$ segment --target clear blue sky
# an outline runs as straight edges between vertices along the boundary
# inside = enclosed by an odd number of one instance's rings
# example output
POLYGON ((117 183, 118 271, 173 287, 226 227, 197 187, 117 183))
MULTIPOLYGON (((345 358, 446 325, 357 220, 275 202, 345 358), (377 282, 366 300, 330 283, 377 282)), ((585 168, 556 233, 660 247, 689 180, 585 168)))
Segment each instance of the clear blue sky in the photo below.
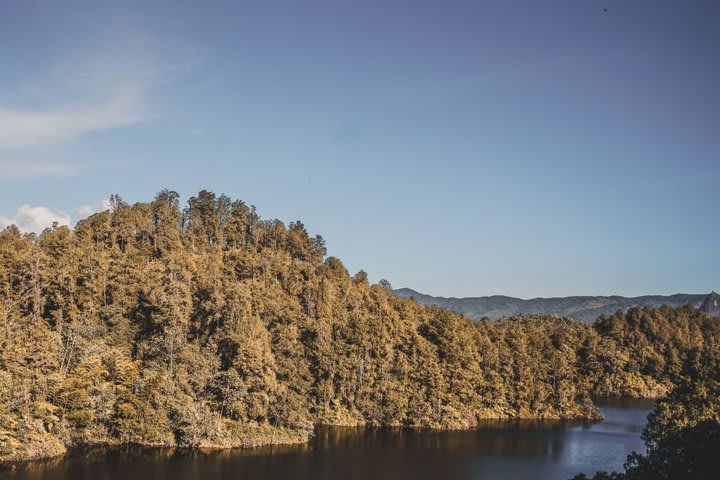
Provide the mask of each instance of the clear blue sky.
POLYGON ((0 5, 0 223, 17 222, 31 229, 54 217, 72 222, 98 207, 111 192, 131 201, 146 201, 165 186, 186 197, 204 188, 255 204, 264 218, 299 219, 327 239, 330 254, 340 257, 352 272, 365 268, 373 281, 381 278, 431 294, 451 296, 502 294, 525 297, 585 294, 661 294, 720 290, 720 3, 716 1, 607 0, 527 1, 302 1, 272 2, 101 1, 73 2, 7 0, 0 5))

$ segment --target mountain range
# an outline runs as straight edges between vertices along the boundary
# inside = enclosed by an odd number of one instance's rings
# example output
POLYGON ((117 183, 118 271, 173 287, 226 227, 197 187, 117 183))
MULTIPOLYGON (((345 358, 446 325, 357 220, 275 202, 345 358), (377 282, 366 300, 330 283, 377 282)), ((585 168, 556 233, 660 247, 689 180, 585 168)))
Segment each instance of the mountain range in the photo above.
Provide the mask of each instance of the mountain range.
POLYGON ((433 305, 457 312, 471 319, 478 320, 484 317, 495 319, 525 314, 535 314, 558 315, 590 322, 602 315, 610 315, 619 310, 625 311, 634 307, 659 307, 665 305, 676 307, 687 305, 698 307, 707 295, 701 294, 678 294, 667 296, 653 295, 634 297, 612 296, 579 296, 548 298, 523 299, 499 295, 480 297, 450 298, 427 295, 408 288, 401 288, 393 291, 399 297, 411 297, 421 304, 433 305))

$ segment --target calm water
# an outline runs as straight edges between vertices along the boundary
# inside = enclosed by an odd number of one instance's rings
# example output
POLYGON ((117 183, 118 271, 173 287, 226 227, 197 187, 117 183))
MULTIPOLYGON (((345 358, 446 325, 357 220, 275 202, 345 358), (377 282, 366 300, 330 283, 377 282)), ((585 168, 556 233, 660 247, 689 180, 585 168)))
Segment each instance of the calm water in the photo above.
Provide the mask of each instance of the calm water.
POLYGON ((59 480, 103 480, 306 479, 364 479, 377 480, 406 478, 419 479, 566 479, 580 472, 591 474, 598 470, 620 469, 627 455, 633 451, 645 451, 640 435, 652 404, 648 402, 614 401, 600 404, 605 416, 604 422, 592 424, 519 422, 490 422, 478 430, 457 432, 414 431, 390 429, 319 428, 313 440, 307 445, 218 452, 209 454, 157 449, 128 448, 96 450, 59 461, 32 465, 26 470, 0 472, 0 480, 38 479, 59 480))

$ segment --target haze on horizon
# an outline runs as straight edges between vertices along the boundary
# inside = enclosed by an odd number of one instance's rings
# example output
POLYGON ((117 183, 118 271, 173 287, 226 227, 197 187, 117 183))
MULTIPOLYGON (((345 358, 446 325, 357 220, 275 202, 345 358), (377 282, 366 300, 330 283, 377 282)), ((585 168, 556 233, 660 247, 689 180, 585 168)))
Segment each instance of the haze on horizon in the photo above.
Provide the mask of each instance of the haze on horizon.
POLYGON ((70 7, 59 2, 11 0, 0 5, 0 225, 15 223, 27 230, 40 230, 55 220, 68 224, 103 208, 108 195, 118 192, 127 202, 148 201, 163 187, 178 191, 185 198, 204 188, 255 204, 262 218, 298 219, 326 239, 330 254, 341 258, 351 272, 365 269, 373 281, 386 277, 395 286, 447 297, 502 295, 525 298, 583 295, 704 293, 720 289, 720 224, 717 210, 720 200, 720 4, 714 1, 590 0, 487 2, 457 1, 411 2, 347 1, 301 2, 77 1, 70 7))

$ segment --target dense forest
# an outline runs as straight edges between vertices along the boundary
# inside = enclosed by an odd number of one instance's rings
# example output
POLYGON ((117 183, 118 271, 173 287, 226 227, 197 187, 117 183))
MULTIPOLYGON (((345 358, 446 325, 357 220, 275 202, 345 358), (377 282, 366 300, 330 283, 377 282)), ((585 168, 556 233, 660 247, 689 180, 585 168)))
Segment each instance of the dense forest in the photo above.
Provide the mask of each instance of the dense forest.
POLYGON ((148 203, 127 204, 113 195, 110 209, 79 222, 73 229, 56 225, 39 235, 22 233, 12 226, 0 232, 0 462, 56 455, 78 445, 127 443, 219 447, 305 441, 315 424, 414 426, 436 428, 469 428, 486 418, 597 418, 592 396, 661 397, 679 383, 687 358, 720 350, 719 322, 691 307, 640 309, 601 318, 592 324, 555 317, 531 316, 475 322, 451 312, 395 296, 386 280, 372 286, 363 271, 350 275, 339 259, 327 256, 323 238, 310 235, 302 223, 261 219, 253 206, 202 190, 181 208, 178 193, 164 190, 148 203))

